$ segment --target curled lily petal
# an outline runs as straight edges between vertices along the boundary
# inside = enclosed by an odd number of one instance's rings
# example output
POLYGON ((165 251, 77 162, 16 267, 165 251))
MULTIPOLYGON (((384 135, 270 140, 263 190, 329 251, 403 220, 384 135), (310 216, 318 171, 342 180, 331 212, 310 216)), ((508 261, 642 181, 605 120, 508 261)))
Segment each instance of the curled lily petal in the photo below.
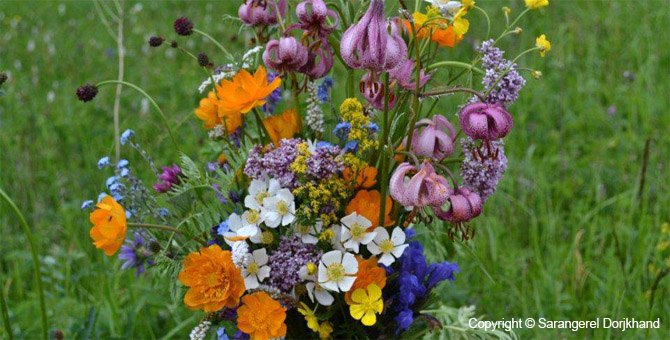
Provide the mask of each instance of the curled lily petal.
POLYGON ((294 71, 299 69, 307 63, 308 59, 308 53, 306 48, 293 37, 282 37, 278 40, 272 40, 267 43, 266 48, 263 54, 263 62, 269 67, 279 71, 294 71))
POLYGON ((297 26, 306 31, 311 35, 318 38, 324 38, 334 30, 339 25, 339 17, 333 10, 329 10, 323 0, 307 0, 299 3, 296 7, 296 13, 299 20, 297 26), (328 25, 327 19, 329 18, 332 20, 332 24, 328 25))
POLYGON ((455 130, 443 115, 434 115, 432 120, 423 119, 418 122, 419 125, 425 125, 421 131, 418 127, 414 132, 412 138, 412 149, 415 154, 437 160, 441 160, 453 153, 453 139, 455 136, 455 130))
POLYGON ((283 18, 286 10, 286 0, 280 0, 278 2, 267 0, 245 0, 239 8, 238 11, 238 15, 243 23, 248 26, 277 25, 277 10, 283 18))
POLYGON ((447 180, 442 176, 436 173, 432 165, 428 162, 424 162, 419 169, 407 163, 400 164, 392 176, 390 183, 390 193, 393 198, 400 203, 405 206, 423 207, 428 206, 440 206, 447 202, 449 192, 449 185, 447 180), (407 183, 405 177, 411 171, 418 171, 415 175, 411 177, 407 183))
MULTIPOLYGON (((362 95, 373 107, 379 110, 384 110, 384 87, 382 83, 378 80, 374 80, 371 73, 366 73, 361 79, 359 83, 359 88, 362 95)), ((389 109, 393 107, 395 103, 396 98, 394 92, 389 92, 389 109)))
POLYGON ((438 206, 433 206, 433 210, 438 218, 452 223, 467 222, 480 215, 482 211, 482 201, 480 195, 465 188, 460 188, 455 190, 451 190, 448 200, 450 204, 449 210, 444 211, 438 206))
MULTIPOLYGON (((415 83, 414 60, 407 60, 401 64, 397 67, 389 72, 392 79, 396 81, 398 85, 408 90, 415 90, 416 81, 415 83)), ((430 79, 431 75, 426 75, 422 69, 420 72, 420 86, 423 87, 427 82, 430 79)))
POLYGON ((461 110, 459 114, 460 118, 460 123, 464 133, 474 139, 494 140, 505 137, 509 132, 513 125, 513 121, 511 115, 501 106, 497 104, 475 103, 468 105, 461 110))

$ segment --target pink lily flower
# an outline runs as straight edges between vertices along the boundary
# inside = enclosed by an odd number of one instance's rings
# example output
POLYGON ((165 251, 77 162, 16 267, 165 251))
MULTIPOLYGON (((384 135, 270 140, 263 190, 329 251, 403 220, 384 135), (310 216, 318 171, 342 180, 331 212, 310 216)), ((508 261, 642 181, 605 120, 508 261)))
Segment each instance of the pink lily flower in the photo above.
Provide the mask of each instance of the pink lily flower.
POLYGON ((465 134, 474 139, 493 140, 502 138, 506 136, 512 128, 513 124, 512 116, 501 106, 497 104, 474 103, 466 106, 459 113, 461 126, 465 134))
POLYGON ((480 215, 482 211, 482 202, 481 197, 477 193, 469 191, 467 188, 463 187, 450 191, 448 199, 450 206, 448 210, 444 211, 438 206, 433 206, 433 210, 438 218, 452 223, 467 222, 480 215))
POLYGON ((299 3, 296 7, 296 12, 299 22, 291 26, 288 30, 295 28, 299 28, 306 31, 315 38, 324 38, 331 33, 339 25, 339 17, 333 10, 329 10, 323 0, 307 0, 299 3), (328 25, 327 20, 329 16, 332 21, 332 25, 328 25))
POLYGON ((435 160, 440 161, 453 153, 453 139, 456 135, 455 130, 444 116, 435 114, 432 119, 423 119, 418 122, 419 125, 426 125, 420 132, 418 128, 414 130, 412 141, 412 150, 417 155, 431 158, 435 160))
POLYGON ((308 53, 306 48, 297 40, 293 37, 282 37, 278 40, 272 40, 268 42, 262 57, 265 64, 269 67, 278 71, 294 71, 299 69, 307 63, 308 59, 308 53))
MULTIPOLYGON (((362 95, 373 107, 379 110, 384 110, 384 87, 382 83, 378 80, 373 79, 371 73, 367 72, 361 79, 359 83, 359 88, 362 95)), ((392 90, 389 94, 389 109, 393 107, 396 99, 395 94, 392 90)))
POLYGON ((449 184, 446 178, 437 174, 430 162, 424 161, 418 170, 416 167, 406 162, 399 165, 390 179, 390 193, 393 199, 405 206, 421 207, 430 206, 440 206, 447 202, 449 195, 449 184), (416 171, 418 172, 406 182, 406 175, 411 171, 416 171))
POLYGON ((283 18, 286 10, 286 0, 280 0, 277 2, 270 0, 245 0, 238 10, 238 15, 244 24, 248 26, 262 26, 277 25, 277 10, 283 18))
MULTIPOLYGON (((408 90, 414 91, 416 83, 415 80, 414 64, 414 60, 407 60, 396 68, 389 72, 391 79, 395 80, 398 85, 408 90)), ((420 87, 423 87, 427 82, 430 79, 431 75, 425 75, 424 70, 420 70, 420 87)))

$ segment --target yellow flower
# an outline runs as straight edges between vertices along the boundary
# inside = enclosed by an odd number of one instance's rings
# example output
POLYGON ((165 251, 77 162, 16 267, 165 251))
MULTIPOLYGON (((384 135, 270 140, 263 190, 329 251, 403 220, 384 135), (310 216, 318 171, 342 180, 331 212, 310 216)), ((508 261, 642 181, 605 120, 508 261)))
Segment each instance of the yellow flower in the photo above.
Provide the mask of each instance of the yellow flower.
POLYGON ((354 319, 359 320, 366 326, 373 326, 376 322, 376 314, 380 314, 383 309, 382 290, 377 284, 370 284, 367 288, 367 290, 360 289, 356 289, 353 293, 351 297, 354 303, 350 306, 350 314, 354 319))
POLYGON ((533 10, 548 6, 549 4, 549 0, 524 0, 527 7, 533 10))
POLYGON ((503 8, 502 6, 502 12, 503 10, 504 14, 509 15, 511 13, 511 9, 508 7, 504 6, 503 8))
POLYGON ((319 329, 319 335, 320 339, 329 339, 333 330, 333 329, 330 323, 331 322, 325 322, 321 323, 319 329))
POLYGON ((297 111, 292 109, 287 109, 282 114, 268 117, 263 119, 263 123, 275 146, 279 146, 279 140, 290 138, 300 131, 300 120, 297 111))
POLYGON ((551 45, 549 41, 546 38, 545 34, 542 34, 541 36, 536 39, 536 47, 540 49, 539 50, 541 57, 545 57, 545 53, 551 50, 551 45))
POLYGON ((318 320, 314 313, 305 303, 302 302, 300 303, 301 307, 298 307, 298 312, 304 316, 307 323, 308 328, 315 332, 319 332, 320 329, 318 320))
POLYGON ((266 293, 261 291, 249 295, 245 295, 242 299, 243 305, 237 309, 238 316, 237 323, 238 329, 250 336, 251 340, 267 340, 271 338, 280 338, 285 336, 288 328, 284 322, 286 318, 286 308, 282 306, 279 302, 275 300, 266 293))
POLYGON ((260 65, 253 76, 246 70, 242 70, 230 80, 222 80, 220 86, 217 90, 220 101, 219 109, 224 113, 239 113, 246 114, 254 108, 265 104, 267 97, 276 89, 281 85, 281 80, 278 76, 269 84, 266 70, 260 65))
POLYGON ((453 29, 456 34, 460 36, 462 36, 469 31, 469 22, 467 19, 463 18, 467 13, 466 7, 462 7, 457 13, 454 17, 452 25, 453 25, 453 29))
POLYGON ((474 7, 475 5, 475 1, 473 0, 463 0, 462 3, 464 9, 468 10, 474 7))

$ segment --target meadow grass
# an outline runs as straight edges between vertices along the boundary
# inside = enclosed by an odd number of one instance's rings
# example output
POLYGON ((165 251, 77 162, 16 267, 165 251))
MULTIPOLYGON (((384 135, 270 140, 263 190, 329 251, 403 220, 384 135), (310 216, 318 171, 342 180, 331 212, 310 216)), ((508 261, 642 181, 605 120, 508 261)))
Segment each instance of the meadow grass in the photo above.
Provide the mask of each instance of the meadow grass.
MULTIPOLYGON (((473 223, 478 233, 474 241, 452 244, 440 226, 419 231, 433 260, 446 258, 458 262, 461 271, 453 285, 445 284, 438 290, 442 302, 452 306, 473 305, 490 320, 533 317, 551 320, 591 320, 598 317, 648 319, 661 318, 662 329, 649 331, 517 329, 521 338, 589 338, 596 339, 667 338, 670 334, 670 310, 667 278, 660 283, 652 309, 648 292, 654 279, 647 266, 664 260, 655 250, 662 222, 670 221, 670 137, 669 133, 670 8, 666 1, 620 1, 551 1, 550 7, 521 19, 522 35, 505 38, 501 44, 511 57, 533 45, 535 37, 544 32, 553 44, 545 60, 534 54, 522 57, 521 64, 545 74, 539 81, 525 74, 528 83, 511 109, 516 125, 505 141, 510 167, 497 193, 486 204, 483 216, 473 223), (645 141, 651 140, 644 188, 640 188, 645 141)), ((148 274, 139 279, 90 245, 88 213, 79 209, 83 200, 97 198, 109 173, 96 169, 97 158, 113 154, 112 108, 114 88, 104 88, 94 102, 82 104, 74 97, 74 89, 85 82, 116 78, 116 46, 98 20, 91 1, 1 1, 0 6, 0 69, 11 72, 0 102, 0 185, 28 218, 40 255, 50 330, 62 329, 68 338, 184 338, 203 315, 186 310, 178 294, 173 296, 163 278, 148 274)), ((230 49, 243 52, 247 37, 222 21, 223 14, 236 14, 232 1, 178 1, 130 2, 126 3, 126 79, 147 89, 167 113, 185 153, 204 162, 201 146, 207 136, 192 113, 200 96, 196 91, 204 76, 189 58, 170 48, 150 49, 145 43, 150 34, 171 34, 172 19, 186 14, 230 49)), ((35 339, 40 336, 39 306, 30 251, 16 217, 6 204, 0 204, 0 289, 7 302, 12 329, 16 338, 35 339)), ((161 165, 176 161, 176 155, 154 110, 146 110, 138 94, 126 89, 121 100, 121 129, 134 128, 138 139, 161 165)), ((447 58, 461 60, 472 54, 473 39, 485 34, 484 19, 472 13, 469 37, 456 49, 443 53, 447 58)), ((476 1, 491 13, 494 34, 504 23, 500 6, 509 6, 518 14, 522 1, 476 1)), ((179 41, 191 51, 205 51, 217 61, 217 48, 200 38, 179 41)), ((153 180, 137 153, 123 148, 123 154, 149 184, 153 180)), ((464 96, 454 96, 440 102, 439 109, 451 118, 464 96)), ((344 80, 338 80, 334 94, 335 101, 344 99, 344 80)))

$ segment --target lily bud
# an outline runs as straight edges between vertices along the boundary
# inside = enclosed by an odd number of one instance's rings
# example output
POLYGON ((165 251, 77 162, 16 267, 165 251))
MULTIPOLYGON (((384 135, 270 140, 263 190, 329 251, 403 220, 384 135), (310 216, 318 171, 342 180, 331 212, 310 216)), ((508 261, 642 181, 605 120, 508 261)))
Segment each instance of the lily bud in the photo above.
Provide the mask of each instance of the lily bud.
POLYGON ((248 26, 277 25, 277 10, 280 14, 283 18, 286 10, 286 0, 279 0, 278 3, 273 0, 245 0, 238 10, 238 15, 243 23, 248 26))
POLYGON ((428 162, 422 163, 419 169, 409 163, 405 162, 400 164, 396 169, 390 181, 390 193, 394 200, 405 206, 421 207, 430 206, 438 207, 444 204, 449 197, 449 183, 444 177, 437 174, 432 165, 428 162), (406 182, 406 175, 411 171, 417 171, 417 173, 406 182))
MULTIPOLYGON (((416 81, 415 83, 414 60, 407 60, 396 68, 389 72, 391 78, 396 81, 398 85, 408 90, 415 90, 416 81)), ((430 79, 431 75, 425 75, 424 70, 420 70, 420 87, 423 87, 429 79, 430 79)))
POLYGON ((445 211, 438 207, 433 207, 433 210, 438 218, 453 223, 466 222, 480 215, 482 211, 482 201, 478 193, 472 192, 465 188, 462 187, 455 190, 451 190, 449 194, 448 200, 450 204, 450 208, 446 211, 445 211))
POLYGON ((299 20, 299 23, 293 25, 290 29, 298 27, 310 33, 313 37, 324 38, 334 30, 339 23, 339 17, 333 10, 329 10, 323 0, 307 0, 299 3, 296 7, 296 13, 299 20), (330 17, 332 24, 328 26, 327 19, 330 17))
POLYGON ((407 47, 404 41, 398 32, 396 25, 391 25, 391 32, 388 31, 389 23, 384 17, 384 4, 383 0, 371 0, 368 10, 359 22, 348 28, 342 37, 340 46, 342 58, 347 65, 353 68, 360 69, 367 69, 379 72, 389 71, 397 67, 407 59, 407 47))
MULTIPOLYGON (((362 95, 373 107, 379 110, 384 110, 384 85, 379 80, 375 80, 370 73, 366 73, 361 79, 359 83, 359 88, 362 95)), ((389 94, 389 109, 393 107, 396 99, 394 94, 392 90, 389 94)))
POLYGON ((305 65, 308 60, 308 53, 306 48, 297 40, 293 37, 282 37, 278 40, 272 40, 268 42, 262 57, 265 64, 269 67, 278 71, 296 71, 305 65))
POLYGON ((460 123, 464 133, 474 139, 494 140, 505 137, 509 132, 513 125, 513 121, 511 115, 501 106, 497 104, 474 103, 468 105, 461 110, 459 114, 460 118, 460 123))
POLYGON ((427 157, 440 161, 453 153, 453 139, 455 136, 455 130, 445 117, 441 115, 434 115, 432 119, 423 119, 418 122, 419 125, 426 125, 420 132, 418 128, 414 131, 412 139, 412 149, 416 155, 427 157))

